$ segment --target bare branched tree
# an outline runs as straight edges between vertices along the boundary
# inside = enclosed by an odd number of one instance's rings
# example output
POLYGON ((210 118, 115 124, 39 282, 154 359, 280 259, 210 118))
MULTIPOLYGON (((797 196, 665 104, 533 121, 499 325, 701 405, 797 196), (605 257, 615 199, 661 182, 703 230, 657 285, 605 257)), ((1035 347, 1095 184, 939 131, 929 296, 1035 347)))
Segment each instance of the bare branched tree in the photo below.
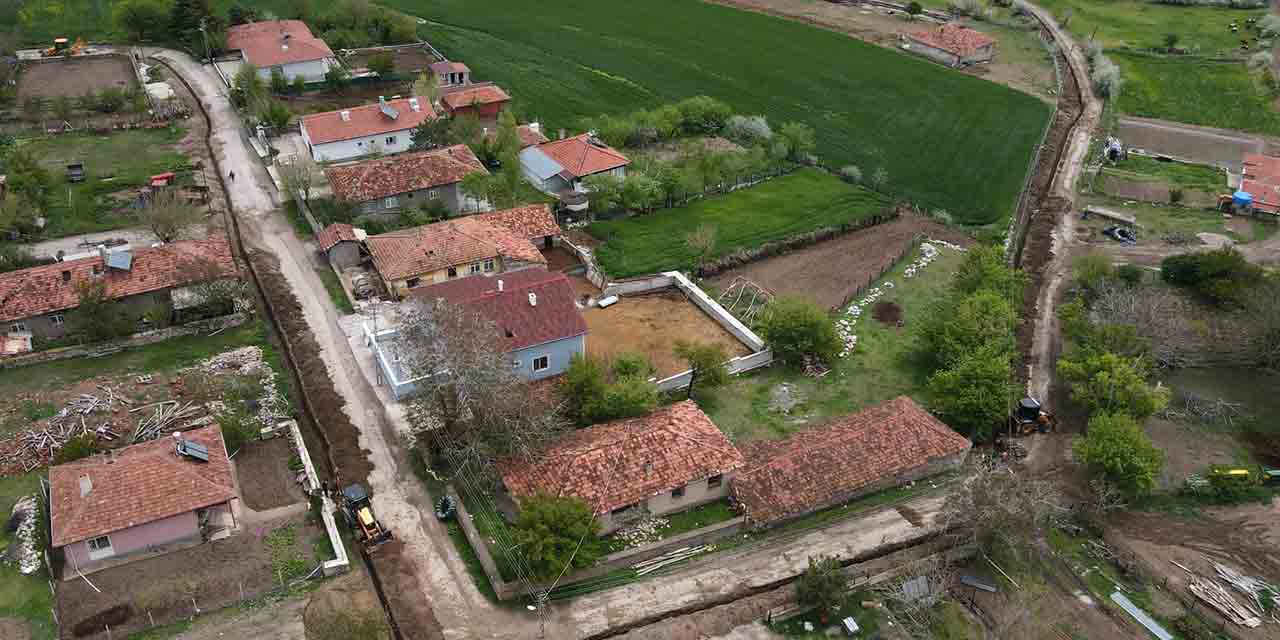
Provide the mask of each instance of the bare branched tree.
POLYGON ((959 544, 973 544, 984 553, 990 552, 998 542, 1016 553, 1028 548, 1042 537, 1053 521, 1070 514, 1065 498, 1053 483, 1014 473, 1011 469, 1001 466, 993 469, 976 462, 967 466, 948 494, 940 516, 940 522, 949 535, 955 536, 959 544))
POLYGON ((295 155, 291 161, 280 165, 283 180, 288 192, 296 197, 301 197, 304 203, 309 204, 311 194, 316 182, 317 167, 311 159, 301 155, 295 155))
POLYGON ((1087 500, 1083 506, 1086 514, 1091 517, 1100 518, 1112 512, 1127 508, 1127 502, 1124 494, 1114 485, 1101 477, 1097 477, 1090 481, 1087 500))
POLYGON ((693 231, 686 235, 685 243, 689 250, 694 253, 698 268, 709 262, 715 250, 717 232, 715 226, 708 224, 702 224, 693 231))
POLYGON ((1255 290, 1252 295, 1248 307, 1252 318, 1261 325, 1255 350, 1262 365, 1271 368, 1280 368, 1280 282, 1273 279, 1255 290))
POLYGON ((433 444, 455 464, 472 463, 481 474, 492 469, 496 460, 509 457, 525 459, 532 457, 568 430, 569 425, 561 416, 551 395, 533 392, 526 381, 519 376, 503 346, 503 334, 492 322, 441 300, 417 301, 402 304, 400 336, 401 361, 419 379, 414 397, 410 400, 409 421, 419 434, 431 432, 433 444))
POLYGON ((161 242, 170 243, 185 237, 191 228, 204 221, 205 215, 201 208, 179 198, 174 191, 158 191, 153 194, 151 200, 138 214, 139 222, 156 236, 161 242))
POLYGON ((1098 287, 1096 297, 1090 307, 1090 319, 1096 324, 1108 324, 1129 325, 1135 327, 1138 335, 1150 340, 1154 357, 1161 364, 1167 366, 1180 366, 1186 364, 1187 358, 1184 341, 1177 339, 1188 331, 1187 322, 1181 310, 1183 302, 1166 287, 1137 287, 1108 282, 1098 287))
POLYGON ((881 599, 890 605, 887 609, 889 616, 906 629, 907 636, 915 640, 931 640, 936 637, 931 612, 946 596, 954 576, 954 569, 939 556, 932 556, 912 563, 902 569, 892 578, 875 586, 873 590, 881 599))
POLYGON ((203 256, 194 256, 180 261, 178 268, 190 284, 186 286, 200 301, 202 305, 220 306, 233 311, 249 311, 253 309, 253 302, 248 282, 235 268, 225 266, 203 256))

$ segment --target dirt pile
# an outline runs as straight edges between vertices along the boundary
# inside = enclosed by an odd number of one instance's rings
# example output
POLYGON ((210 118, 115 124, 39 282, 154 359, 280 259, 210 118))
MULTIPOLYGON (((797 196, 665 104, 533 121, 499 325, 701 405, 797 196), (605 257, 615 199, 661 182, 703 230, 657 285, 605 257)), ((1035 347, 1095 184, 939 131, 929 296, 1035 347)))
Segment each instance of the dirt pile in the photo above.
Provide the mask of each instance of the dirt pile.
POLYGON ((897 304, 890 301, 880 301, 872 308, 872 316, 877 320, 887 325, 896 326, 903 322, 903 309, 897 304))

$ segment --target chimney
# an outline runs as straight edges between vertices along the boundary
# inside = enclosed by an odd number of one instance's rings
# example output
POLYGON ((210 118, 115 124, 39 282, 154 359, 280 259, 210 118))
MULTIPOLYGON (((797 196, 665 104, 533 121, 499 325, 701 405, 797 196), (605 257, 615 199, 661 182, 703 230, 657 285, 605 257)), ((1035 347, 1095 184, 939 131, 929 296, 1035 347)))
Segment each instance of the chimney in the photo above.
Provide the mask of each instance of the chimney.
POLYGON ((535 133, 541 133, 540 123, 536 122, 532 122, 527 125, 529 130, 535 133))
POLYGON ((350 122, 350 110, 341 110, 340 113, 340 119, 344 122, 350 122))
POLYGON ((417 112, 421 112, 420 106, 420 102, 419 104, 418 98, 414 97, 409 99, 409 104, 412 111, 417 112))
POLYGON ((497 288, 498 292, 503 292, 504 290, 504 282, 502 279, 498 279, 497 282, 497 288))
POLYGON ((537 301, 537 297, 535 293, 531 292, 528 295, 529 303, 531 307, 536 307, 537 301))
POLYGON ((566 135, 566 129, 562 128, 560 128, 558 132, 558 139, 562 140, 565 139, 566 135))
POLYGON ((91 478, 88 474, 79 476, 79 484, 80 494, 82 498, 88 496, 91 492, 93 487, 91 478))

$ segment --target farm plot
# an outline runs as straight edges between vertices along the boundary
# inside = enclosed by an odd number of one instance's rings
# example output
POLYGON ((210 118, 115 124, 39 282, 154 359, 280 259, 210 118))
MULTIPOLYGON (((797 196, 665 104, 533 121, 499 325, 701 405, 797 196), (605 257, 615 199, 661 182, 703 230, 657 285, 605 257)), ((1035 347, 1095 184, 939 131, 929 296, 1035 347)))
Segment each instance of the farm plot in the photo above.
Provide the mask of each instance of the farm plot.
POLYGON ((1254 34, 1245 30, 1246 19, 1259 18, 1266 14, 1266 9, 1235 9, 1212 6, 1187 6, 1149 2, 1142 0, 1045 0, 1039 5, 1049 10, 1081 41, 1092 38, 1108 49, 1122 47, 1140 49, 1166 46, 1164 40, 1168 33, 1178 36, 1177 46, 1204 55, 1230 54, 1239 48, 1240 40, 1254 34), (1233 34, 1227 26, 1234 21, 1240 25, 1241 33, 1233 34))
POLYGON ((130 63, 125 57, 116 55, 101 55, 28 63, 24 64, 18 83, 18 97, 20 102, 32 97, 48 100, 60 96, 78 98, 87 93, 97 93, 105 89, 127 90, 137 86, 137 81, 130 63))
POLYGON ((1273 105, 1273 97, 1257 84, 1243 63, 1193 60, 1114 52, 1109 54, 1121 68, 1125 84, 1115 107, 1122 113, 1213 127, 1280 135, 1280 114, 1273 105))
POLYGON ((777 126, 788 121, 804 121, 817 131, 818 154, 833 165, 858 164, 867 176, 880 167, 888 173, 889 192, 933 208, 946 207, 965 223, 988 223, 1009 214, 1050 111, 1047 104, 1031 96, 827 30, 793 21, 711 4, 674 0, 639 3, 611 2, 533 4, 516 0, 496 0, 479 13, 468 0, 446 0, 426 5, 408 0, 391 0, 387 4, 434 21, 423 28, 423 35, 449 56, 466 62, 477 77, 495 80, 520 99, 523 109, 553 128, 573 126, 584 116, 635 111, 703 93, 725 101, 740 113, 764 113, 777 126))
POLYGON ((422 71, 432 64, 439 61, 426 47, 421 46, 372 48, 354 50, 351 54, 343 58, 343 62, 353 69, 367 68, 369 61, 376 56, 385 55, 390 57, 393 63, 393 73, 400 75, 417 73, 422 71))
POLYGON ((624 352, 644 354, 655 367, 660 379, 689 369, 686 363, 674 354, 673 345, 678 340, 722 345, 730 358, 748 355, 750 350, 692 303, 678 290, 659 293, 624 297, 616 304, 604 309, 594 307, 585 311, 583 315, 589 327, 587 350, 590 355, 607 359, 624 352))
POLYGON ((687 234, 703 224, 715 228, 715 247, 712 255, 717 258, 741 249, 749 249, 822 228, 854 223, 885 211, 890 203, 887 197, 846 183, 817 169, 801 169, 795 173, 725 195, 703 199, 685 207, 665 210, 653 214, 594 223, 586 231, 605 242, 596 250, 600 264, 610 277, 622 278, 674 269, 686 269, 695 265, 695 254, 684 241, 687 234))
POLYGON ((904 251, 908 249, 914 237, 921 234, 961 244, 967 243, 967 237, 942 225, 912 214, 905 213, 895 220, 858 231, 793 252, 759 261, 725 272, 710 280, 716 288, 723 290, 740 277, 751 281, 778 296, 793 296, 805 298, 827 309, 834 309, 844 304, 848 297, 874 279, 904 251))

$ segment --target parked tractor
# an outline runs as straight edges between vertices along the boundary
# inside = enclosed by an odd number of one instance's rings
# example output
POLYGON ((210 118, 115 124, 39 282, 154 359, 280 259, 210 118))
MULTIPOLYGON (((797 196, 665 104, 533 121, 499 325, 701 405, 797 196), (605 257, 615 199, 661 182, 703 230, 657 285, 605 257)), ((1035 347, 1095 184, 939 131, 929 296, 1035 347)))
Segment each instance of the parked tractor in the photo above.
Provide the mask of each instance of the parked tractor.
POLYGON ((1037 432, 1046 433, 1057 430, 1057 420, 1052 414, 1044 410, 1040 402, 1034 398, 1027 397, 1020 400, 1014 415, 1010 416, 1005 431, 1019 437, 1037 432))
POLYGON ((366 553, 371 553, 392 539, 392 533, 377 520, 373 512, 369 495, 366 489, 360 484, 352 484, 342 490, 342 502, 343 512, 349 526, 356 532, 358 540, 362 545, 366 553))

